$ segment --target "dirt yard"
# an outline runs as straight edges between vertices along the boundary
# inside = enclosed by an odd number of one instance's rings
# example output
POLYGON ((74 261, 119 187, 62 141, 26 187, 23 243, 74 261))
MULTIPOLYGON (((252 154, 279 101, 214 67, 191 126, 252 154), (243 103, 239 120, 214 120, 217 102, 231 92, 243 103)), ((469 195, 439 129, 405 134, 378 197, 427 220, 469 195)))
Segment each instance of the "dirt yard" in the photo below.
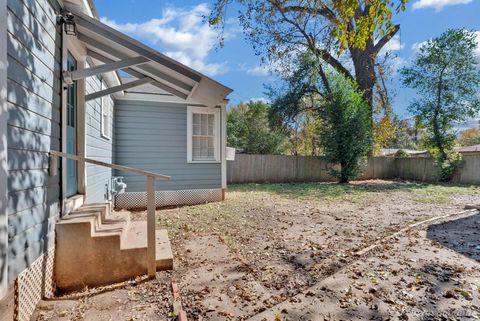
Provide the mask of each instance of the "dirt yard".
MULTIPOLYGON (((231 186, 224 202, 157 211, 158 226, 169 230, 175 257, 175 271, 158 273, 157 281, 131 281, 121 288, 98 294, 91 290, 58 300, 42 301, 33 320, 173 320, 170 281, 175 278, 179 286, 184 307, 190 320, 469 320, 480 319, 480 214, 471 212, 417 227, 388 240, 380 246, 360 256, 358 252, 413 223, 463 210, 464 204, 480 204, 480 188, 431 185, 385 181, 364 181, 349 185, 327 184, 254 184, 231 186)), ((133 213, 133 219, 145 219, 146 212, 133 213)))

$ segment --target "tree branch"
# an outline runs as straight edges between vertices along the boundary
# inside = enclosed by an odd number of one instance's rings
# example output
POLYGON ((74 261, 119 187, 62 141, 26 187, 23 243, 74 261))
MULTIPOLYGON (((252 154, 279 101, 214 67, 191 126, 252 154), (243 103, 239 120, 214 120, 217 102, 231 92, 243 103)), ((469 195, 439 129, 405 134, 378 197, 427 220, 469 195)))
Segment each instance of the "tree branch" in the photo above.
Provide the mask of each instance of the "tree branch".
POLYGON ((355 79, 347 68, 346 68, 335 58, 330 54, 327 50, 318 48, 310 48, 314 53, 327 63, 337 70, 337 71, 341 73, 346 77, 353 81, 355 81, 355 79))
POLYGON ((301 13, 305 13, 313 15, 318 15, 322 16, 326 18, 332 22, 335 22, 337 19, 335 14, 331 9, 324 5, 323 6, 322 8, 315 8, 300 6, 285 6, 282 10, 286 13, 292 12, 301 13))
POLYGON ((285 12, 283 7, 275 0, 270 0, 271 5, 277 8, 285 21, 293 26, 304 36, 307 41, 308 48, 318 57, 319 57, 338 71, 351 80, 355 82, 355 79, 347 69, 335 58, 325 49, 321 49, 316 47, 315 42, 309 34, 307 34, 306 30, 302 28, 299 24, 288 17, 285 12))
POLYGON ((380 39, 374 47, 374 53, 377 54, 388 42, 388 41, 392 39, 395 34, 399 31, 400 27, 400 25, 398 24, 394 26, 394 27, 389 33, 380 39))

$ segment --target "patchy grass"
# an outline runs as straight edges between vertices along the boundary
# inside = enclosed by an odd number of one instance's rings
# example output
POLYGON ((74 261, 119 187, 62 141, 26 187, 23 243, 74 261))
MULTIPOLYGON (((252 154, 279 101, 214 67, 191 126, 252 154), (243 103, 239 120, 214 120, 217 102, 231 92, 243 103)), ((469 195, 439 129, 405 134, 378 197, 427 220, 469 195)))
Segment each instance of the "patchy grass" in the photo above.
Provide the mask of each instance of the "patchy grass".
POLYGON ((425 184, 423 188, 417 189, 411 189, 408 191, 414 193, 414 200, 421 203, 438 204, 446 204, 452 201, 452 199, 454 196, 471 194, 470 195, 480 195, 480 186, 473 186, 443 185, 439 185, 425 184))
POLYGON ((476 193, 480 194, 480 186, 469 186, 447 185, 414 183, 395 181, 384 184, 379 184, 374 181, 354 182, 350 184, 326 183, 309 183, 287 184, 256 184, 252 183, 248 184, 237 184, 229 186, 229 192, 253 193, 284 197, 291 199, 313 199, 329 201, 349 201, 354 203, 368 198, 374 196, 379 193, 400 192, 412 193, 415 200, 421 203, 435 203, 444 204, 449 202, 454 195, 462 195, 476 193))
MULTIPOLYGON (((367 208, 379 206, 383 203, 402 204, 449 205, 458 197, 471 195, 480 199, 480 186, 464 186, 423 184, 395 181, 358 181, 351 184, 323 183, 282 184, 244 184, 230 185, 228 190, 227 199, 223 202, 203 204, 163 210, 157 216, 157 220, 160 227, 168 229, 171 239, 177 239, 193 233, 217 233, 229 239, 231 230, 247 228, 254 228, 252 216, 268 216, 271 211, 269 207, 273 204, 286 207, 286 213, 306 207, 315 206, 323 209, 327 206, 338 208, 353 206, 357 208, 367 208)), ((141 212, 139 216, 144 217, 141 212)))

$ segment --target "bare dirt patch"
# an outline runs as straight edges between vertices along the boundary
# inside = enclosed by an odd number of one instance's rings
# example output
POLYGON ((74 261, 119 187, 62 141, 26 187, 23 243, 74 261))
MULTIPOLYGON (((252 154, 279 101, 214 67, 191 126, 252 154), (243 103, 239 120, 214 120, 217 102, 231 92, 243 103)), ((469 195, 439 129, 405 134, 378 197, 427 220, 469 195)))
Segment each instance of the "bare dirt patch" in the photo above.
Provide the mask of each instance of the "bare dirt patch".
MULTIPOLYGON (((155 291, 151 310, 135 311, 126 299, 117 304, 111 300, 102 306, 101 301, 89 296, 86 303, 80 301, 63 316, 68 317, 79 304, 92 304, 106 316, 109 311, 121 311, 119 320, 141 319, 148 320, 168 319, 171 308, 167 279, 173 277, 178 281, 184 307, 190 319, 197 320, 264 320, 346 320, 368 319, 441 320, 458 319, 458 315, 477 316, 478 308, 479 265, 474 256, 479 239, 441 241, 458 225, 448 226, 447 232, 424 230, 414 231, 383 246, 367 257, 359 260, 354 253, 399 230, 411 223, 461 210, 466 203, 477 203, 480 198, 480 187, 439 186, 389 181, 365 181, 349 185, 327 184, 292 184, 260 185, 253 184, 232 186, 224 202, 157 211, 158 227, 168 228, 175 256, 175 272, 158 274, 166 279, 130 286, 135 291, 155 291)), ((44 312, 41 320, 63 320, 57 314, 59 308, 53 308, 44 312)), ((109 320, 92 318, 92 307, 88 306, 82 310, 84 320, 109 320)), ((101 294, 105 296, 121 295, 123 289, 101 294)), ((136 212, 133 219, 145 219, 145 212, 136 212)), ((134 296, 142 302, 143 296, 134 296)))

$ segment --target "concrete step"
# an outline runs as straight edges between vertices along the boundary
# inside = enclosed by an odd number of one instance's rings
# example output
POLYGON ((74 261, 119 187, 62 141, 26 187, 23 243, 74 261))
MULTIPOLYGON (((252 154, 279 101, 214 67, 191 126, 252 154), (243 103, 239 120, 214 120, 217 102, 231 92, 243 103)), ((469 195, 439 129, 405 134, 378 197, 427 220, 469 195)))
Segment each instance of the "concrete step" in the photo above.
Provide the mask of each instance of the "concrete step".
MULTIPOLYGON (((57 286, 60 290, 69 291, 82 289, 86 286, 96 286, 105 285, 126 280, 136 276, 146 274, 147 270, 146 258, 147 254, 147 225, 145 221, 137 221, 131 222, 129 211, 111 212, 108 204, 89 204, 79 208, 60 220, 56 226, 57 241, 55 267, 55 273, 57 286)), ((166 230, 156 230, 156 262, 157 270, 173 269, 173 255, 166 230)))
MULTIPOLYGON (((130 223, 130 227, 125 235, 121 240, 121 250, 142 249, 147 249, 147 221, 135 221, 130 223)), ((157 271, 173 269, 173 254, 168 236, 167 230, 164 229, 156 230, 156 265, 157 271)))
POLYGON ((86 237, 122 237, 128 229, 130 222, 130 217, 129 213, 125 211, 121 212, 110 212, 110 207, 108 203, 101 203, 99 204, 90 204, 82 206, 61 219, 57 224, 61 228, 66 225, 85 224, 90 224, 90 233, 86 232, 87 233, 86 237))

